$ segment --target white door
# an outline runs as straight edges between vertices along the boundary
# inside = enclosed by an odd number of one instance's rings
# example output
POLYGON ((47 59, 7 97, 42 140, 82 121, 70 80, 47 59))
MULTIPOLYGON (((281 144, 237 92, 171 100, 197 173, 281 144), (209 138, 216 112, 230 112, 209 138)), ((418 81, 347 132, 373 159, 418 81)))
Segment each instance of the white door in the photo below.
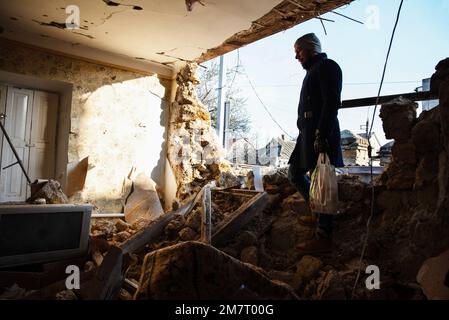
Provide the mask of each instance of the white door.
POLYGON ((39 91, 35 91, 33 102, 31 128, 30 151, 28 171, 31 181, 38 179, 50 179, 54 178, 56 142, 56 131, 58 111, 58 94, 39 91))
MULTIPOLYGON (((0 120, 4 125, 4 121, 3 116, 7 115, 6 114, 6 98, 7 88, 5 85, 1 85, 0 83, 0 120)), ((4 133, 0 132, 0 161, 2 158, 2 150, 3 138, 3 134, 4 133)), ((1 166, 1 162, 0 164, 1 166)), ((1 167, 0 169, 1 171, 1 167)), ((0 181, 1 183, 1 179, 0 181)))
MULTIPOLYGON (((19 89, 0 85, 0 113, 7 114, 3 122, 6 130, 18 154, 21 159, 31 181, 38 179, 54 179, 56 147, 56 132, 58 112, 58 94, 34 90, 19 89), (5 101, 1 100, 4 95, 6 97, 5 101)), ((17 164, 0 171, 0 202, 13 201, 24 201, 30 194, 26 179, 19 165, 17 164)), ((2 143, 0 157, 1 169, 17 161, 6 139, 2 133, 0 141, 2 143)))
MULTIPOLYGON (((19 156, 24 164, 25 168, 27 168, 29 157, 29 148, 31 128, 31 120, 33 100, 33 91, 30 90, 8 87, 7 91, 6 114, 6 118, 3 122, 7 133, 19 156)), ((17 161, 12 150, 7 142, 5 136, 3 138, 0 179, 0 201, 22 201, 26 199, 27 189, 27 181, 19 165, 17 164, 4 170, 3 168, 17 161)))

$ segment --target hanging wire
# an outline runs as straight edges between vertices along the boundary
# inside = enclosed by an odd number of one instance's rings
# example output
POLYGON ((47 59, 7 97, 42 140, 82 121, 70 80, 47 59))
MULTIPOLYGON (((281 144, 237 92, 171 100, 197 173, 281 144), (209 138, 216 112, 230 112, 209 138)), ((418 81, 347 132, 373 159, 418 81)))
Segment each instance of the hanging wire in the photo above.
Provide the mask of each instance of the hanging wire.
POLYGON ((368 142, 369 144, 368 149, 370 160, 370 167, 371 189, 371 194, 370 215, 367 221, 366 226, 366 233, 359 262, 359 267, 357 275, 354 284, 351 295, 352 300, 360 277, 361 270, 361 266, 365 253, 368 242, 370 230, 370 225, 372 218, 374 214, 374 207, 375 195, 373 179, 373 163, 371 155, 372 150, 371 141, 371 136, 377 108, 379 101, 383 83, 391 49, 399 19, 403 3, 403 0, 401 0, 398 10, 396 19, 394 27, 392 33, 386 57, 381 80, 375 105, 368 135, 368 142))
POLYGON ((243 65, 242 64, 243 73, 247 79, 254 93, 261 104, 271 119, 289 138, 293 139, 293 137, 278 123, 265 104, 260 97, 255 88, 255 87, 247 74, 245 69, 243 65))
POLYGON ((330 12, 343 17, 355 22, 356 22, 363 25, 364 23, 358 20, 352 18, 343 14, 333 11, 330 11, 330 12))
POLYGON ((228 90, 229 92, 232 89, 236 76, 238 72, 238 68, 240 67, 240 60, 239 49, 237 49, 237 59, 233 77, 233 78, 229 87, 228 90))
POLYGON ((327 33, 324 23, 322 19, 319 19, 322 26, 324 30, 325 35, 327 35, 327 33))

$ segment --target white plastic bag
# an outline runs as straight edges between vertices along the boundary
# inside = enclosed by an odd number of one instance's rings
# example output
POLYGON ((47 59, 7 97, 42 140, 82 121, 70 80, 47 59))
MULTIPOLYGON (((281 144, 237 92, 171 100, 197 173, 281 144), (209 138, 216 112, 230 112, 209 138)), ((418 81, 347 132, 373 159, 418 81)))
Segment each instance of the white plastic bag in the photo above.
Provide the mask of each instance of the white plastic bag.
POLYGON ((310 192, 310 206, 312 211, 317 213, 332 214, 337 214, 338 206, 338 184, 334 166, 330 164, 329 157, 324 153, 320 153, 318 159, 316 167, 312 174, 310 192))

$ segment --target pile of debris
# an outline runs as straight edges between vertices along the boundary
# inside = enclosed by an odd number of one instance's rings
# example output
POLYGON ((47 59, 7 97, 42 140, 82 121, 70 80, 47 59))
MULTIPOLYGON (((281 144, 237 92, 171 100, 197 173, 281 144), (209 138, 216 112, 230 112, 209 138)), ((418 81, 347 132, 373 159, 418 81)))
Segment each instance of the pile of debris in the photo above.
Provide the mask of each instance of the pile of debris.
MULTIPOLYGON (((449 236, 447 232, 449 228, 449 205, 447 194, 449 179, 448 161, 449 157, 448 135, 449 105, 449 58, 438 64, 433 79, 437 79, 440 106, 423 113, 416 119, 416 103, 400 98, 382 106, 381 115, 386 136, 395 140, 392 162, 373 188, 353 177, 341 176, 339 183, 340 214, 335 218, 334 251, 327 255, 295 257, 294 246, 308 234, 296 221, 298 215, 306 214, 306 207, 295 213, 288 213, 288 203, 299 200, 299 195, 286 197, 282 195, 276 202, 282 201, 283 206, 272 225, 271 238, 267 237, 267 247, 288 253, 286 259, 277 259, 278 264, 272 264, 271 274, 290 284, 301 298, 314 299, 440 299, 449 297, 447 288, 449 236), (368 290, 365 286, 367 265, 377 266, 380 271, 380 290, 368 290), (370 231, 367 235, 366 223, 371 215, 370 231), (360 261, 362 249, 366 241, 365 257, 360 261), (356 279, 359 271, 361 275, 356 285, 356 279), (374 195, 374 206, 369 205, 374 195)), ((282 193, 282 186, 287 182, 276 178, 276 184, 265 189, 282 193)), ((276 257, 275 251, 271 249, 271 258, 276 257)), ((299 203, 294 207, 301 208, 299 203)))
MULTIPOLYGON (((45 272, 52 270, 53 278, 43 278, 44 287, 29 293, 14 285, 4 292, 3 298, 18 297, 48 299, 272 299, 423 299, 448 298, 447 284, 449 244, 449 200, 447 196, 449 186, 449 59, 438 64, 435 79, 439 84, 440 106, 416 117, 416 103, 400 98, 382 106, 381 114, 387 138, 395 139, 392 161, 383 175, 372 186, 353 176, 341 175, 338 182, 340 206, 334 220, 333 251, 326 254, 305 255, 296 250, 297 245, 313 237, 316 228, 299 223, 301 217, 311 215, 308 205, 289 183, 285 167, 263 177, 264 192, 255 191, 250 173, 246 182, 240 177, 206 168, 208 175, 199 176, 187 170, 191 163, 183 162, 177 168, 177 178, 190 188, 180 192, 185 196, 182 206, 168 213, 160 212, 157 206, 138 207, 137 215, 129 214, 122 218, 95 219, 92 224, 90 254, 79 261, 69 261, 81 267, 81 289, 66 290, 62 268, 68 261, 43 265, 45 272), (380 282, 377 290, 368 290, 365 284, 367 266, 376 266, 380 271, 380 282), (205 182, 215 179, 218 187, 212 187, 205 182), (143 214, 145 219, 135 219, 143 214)), ((179 108, 194 108, 196 102, 190 98, 190 89, 184 80, 180 92, 189 92, 176 100, 179 108)), ((177 122, 186 131, 194 119, 177 122)), ((192 71, 186 68, 180 76, 192 80, 192 71)), ((155 191, 143 187, 134 189, 149 193, 155 191)), ((185 117, 182 112, 176 117, 185 117)))

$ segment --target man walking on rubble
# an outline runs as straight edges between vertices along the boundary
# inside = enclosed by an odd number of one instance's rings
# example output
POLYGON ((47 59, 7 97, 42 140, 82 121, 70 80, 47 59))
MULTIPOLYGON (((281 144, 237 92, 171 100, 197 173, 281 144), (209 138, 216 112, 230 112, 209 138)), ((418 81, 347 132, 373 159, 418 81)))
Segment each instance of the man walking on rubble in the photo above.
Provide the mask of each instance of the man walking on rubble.
MULTIPOLYGON (((328 59, 326 53, 321 53, 321 42, 313 32, 300 37, 294 44, 296 58, 307 72, 303 81, 298 109, 297 125, 299 132, 295 148, 290 158, 288 176, 291 183, 301 194, 308 203, 309 199, 310 180, 307 173, 315 168, 319 153, 326 152, 332 165, 339 167, 344 167, 340 142, 340 130, 337 115, 341 104, 342 72, 339 66, 335 61, 328 59)), ((306 253, 315 253, 331 251, 332 245, 333 215, 314 212, 312 216, 301 217, 300 223, 304 225, 317 226, 314 238, 298 245, 297 250, 306 253)))

